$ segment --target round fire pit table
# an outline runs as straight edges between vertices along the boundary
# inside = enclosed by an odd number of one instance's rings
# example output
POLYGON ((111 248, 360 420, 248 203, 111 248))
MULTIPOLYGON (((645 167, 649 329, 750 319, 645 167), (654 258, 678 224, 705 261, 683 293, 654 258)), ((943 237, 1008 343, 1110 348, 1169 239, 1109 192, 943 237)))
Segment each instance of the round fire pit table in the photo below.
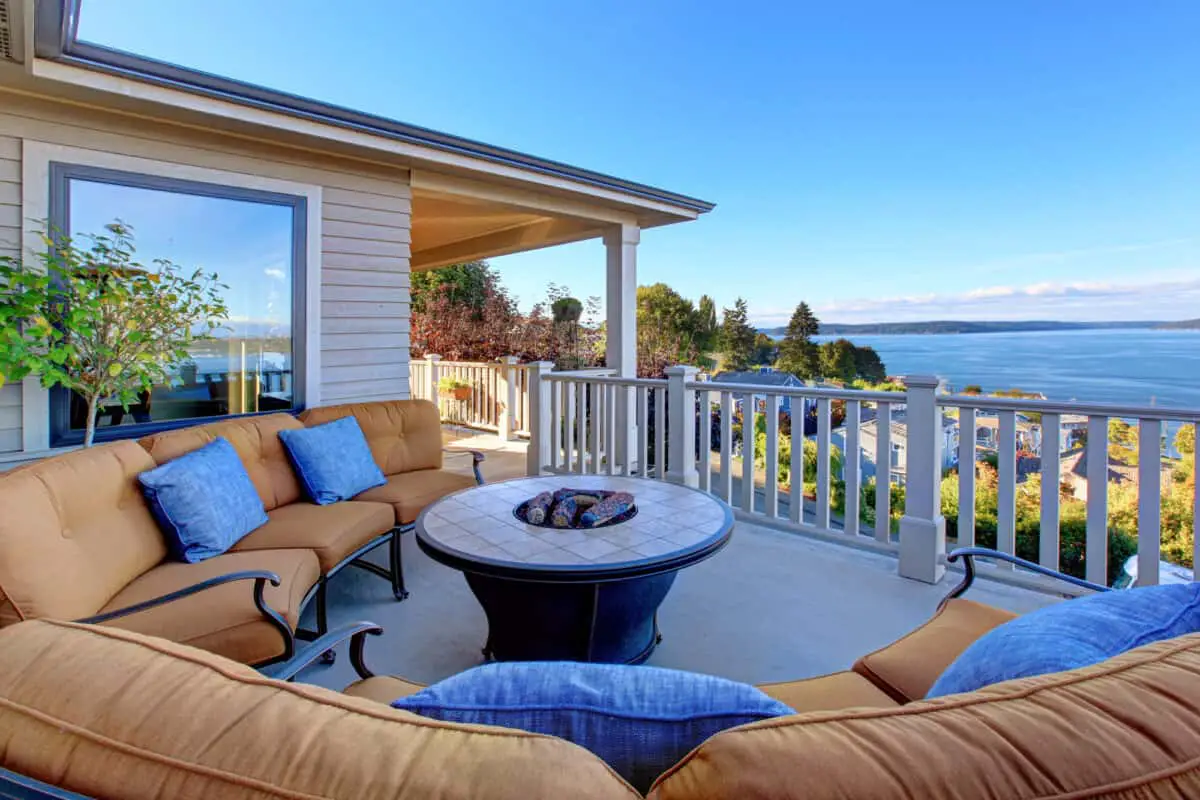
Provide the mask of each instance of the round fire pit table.
POLYGON ((622 477, 570 475, 519 479, 471 488, 446 497, 425 508, 415 523, 419 547, 433 559, 463 572, 490 625, 483 656, 490 660, 565 660, 638 664, 648 659, 660 639, 655 615, 680 570, 712 556, 729 542, 734 520, 727 504, 699 490, 661 481, 622 477), (595 528, 558 529, 528 524, 513 515, 516 506, 540 493, 568 489, 630 492, 637 512, 623 522, 595 528))

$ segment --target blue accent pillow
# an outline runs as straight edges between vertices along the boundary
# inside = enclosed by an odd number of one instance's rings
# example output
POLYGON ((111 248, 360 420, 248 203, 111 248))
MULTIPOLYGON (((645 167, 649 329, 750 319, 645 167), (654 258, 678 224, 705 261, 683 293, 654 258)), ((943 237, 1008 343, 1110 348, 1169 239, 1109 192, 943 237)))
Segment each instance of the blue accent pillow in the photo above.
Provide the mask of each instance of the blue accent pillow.
POLYGON ((970 692, 998 682, 1080 668, 1095 664, 1140 646, 1200 631, 1200 583, 1153 586, 1101 593, 1061 602, 1035 611, 998 626, 970 645, 938 678, 926 697, 970 692))
POLYGON ((311 500, 318 505, 326 505, 349 499, 362 492, 386 483, 385 477, 375 462, 362 430, 354 417, 349 416, 308 428, 280 430, 279 436, 311 500))
POLYGON ((580 745, 600 757, 642 793, 661 774, 706 739, 724 729, 764 719, 794 714, 792 709, 751 686, 718 677, 654 667, 566 662, 511 662, 491 664, 471 669, 394 702, 394 707, 444 721, 495 725, 557 736, 580 745))
POLYGON ((151 512, 155 517, 174 556, 187 563, 196 563, 225 552, 244 536, 269 521, 263 504, 247 472, 233 446, 225 438, 219 437, 207 445, 139 475, 138 479, 151 512))

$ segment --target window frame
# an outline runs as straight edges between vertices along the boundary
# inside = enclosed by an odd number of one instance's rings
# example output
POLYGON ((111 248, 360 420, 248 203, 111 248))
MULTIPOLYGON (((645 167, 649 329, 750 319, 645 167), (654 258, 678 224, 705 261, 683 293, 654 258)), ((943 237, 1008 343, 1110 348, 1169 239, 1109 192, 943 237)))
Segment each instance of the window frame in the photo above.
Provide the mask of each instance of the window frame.
MULTIPOLYGON (((287 207, 292 209, 291 331, 292 351, 292 407, 281 413, 296 413, 306 408, 308 379, 308 310, 309 196, 303 195, 63 161, 50 160, 48 164, 49 180, 49 225, 55 229, 70 232, 70 180, 77 179, 123 187, 173 192, 212 198, 254 202, 287 207)), ((167 430, 232 419, 267 415, 278 411, 261 411, 227 415, 188 418, 96 428, 95 443, 140 437, 167 430)), ((55 387, 49 391, 49 435, 51 447, 77 446, 83 443, 84 431, 70 429, 70 389, 55 387)))

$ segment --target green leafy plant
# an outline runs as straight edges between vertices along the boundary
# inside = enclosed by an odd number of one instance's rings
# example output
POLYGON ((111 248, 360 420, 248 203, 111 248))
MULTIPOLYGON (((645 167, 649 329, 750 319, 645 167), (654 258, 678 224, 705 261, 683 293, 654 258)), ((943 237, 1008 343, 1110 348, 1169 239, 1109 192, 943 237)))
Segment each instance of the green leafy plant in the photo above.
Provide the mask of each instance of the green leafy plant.
POLYGON ((457 390, 471 388, 471 384, 465 380, 454 376, 447 375, 438 379, 438 389, 441 394, 452 394, 457 390))
POLYGON ((155 259, 151 268, 138 261, 132 227, 118 221, 105 226, 105 234, 83 236, 83 245, 58 232, 42 233, 45 249, 29 265, 11 257, 0 257, 0 383, 35 375, 45 388, 60 386, 80 394, 88 406, 84 445, 92 445, 100 402, 115 401, 127 409, 142 394, 169 380, 173 367, 189 358, 188 348, 196 341, 212 337, 228 314, 216 273, 187 272, 169 260, 155 259))

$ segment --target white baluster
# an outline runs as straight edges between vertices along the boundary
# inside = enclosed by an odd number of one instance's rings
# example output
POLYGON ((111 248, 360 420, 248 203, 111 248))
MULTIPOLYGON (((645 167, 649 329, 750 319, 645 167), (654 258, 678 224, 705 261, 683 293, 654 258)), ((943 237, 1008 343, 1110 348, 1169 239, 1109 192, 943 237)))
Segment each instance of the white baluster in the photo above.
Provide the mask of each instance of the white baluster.
POLYGON ((1155 585, 1159 583, 1161 535, 1161 448, 1162 426, 1160 421, 1141 419, 1138 424, 1138 571, 1137 586, 1155 585))
POLYGON ((732 393, 723 391, 721 395, 720 426, 720 474, 718 495, 728 503, 732 504, 732 466, 734 399, 732 393))
POLYGON ((712 492, 712 475, 711 462, 712 440, 712 391, 704 390, 698 393, 700 414, 698 423, 700 427, 699 432, 699 449, 697 453, 697 469, 700 489, 706 492, 712 492))
POLYGON ((805 439, 804 430, 808 399, 801 397, 793 397, 790 410, 791 432, 791 443, 789 489, 789 519, 794 523, 799 524, 804 522, 804 459, 805 439))
POLYGON ((1088 420, 1088 432, 1086 462, 1087 482, 1085 564, 1085 578, 1092 582, 1107 585, 1107 522, 1108 418, 1104 416, 1091 416, 1088 420))
POLYGON ((649 389, 645 386, 638 386, 636 390, 636 396, 637 434, 638 438, 637 447, 637 457, 639 474, 643 477, 649 477, 649 389))
POLYGON ((587 444, 588 440, 587 429, 588 404, 587 399, 587 384, 580 380, 576 385, 576 432, 578 457, 576 467, 578 474, 585 474, 587 470, 587 444))
POLYGON ((860 432, 861 416, 859 400, 846 400, 845 405, 846 412, 845 423, 846 431, 843 476, 845 493, 844 533, 855 536, 859 533, 861 459, 860 432))
POLYGON ((743 411, 742 436, 743 446, 742 456, 743 462, 742 468, 741 508, 751 514, 754 510, 754 495, 755 491, 754 478, 755 444, 755 421, 756 417, 755 400, 752 394, 741 395, 743 411))
POLYGON ((659 385, 654 388, 654 421, 655 435, 654 478, 665 481, 668 465, 668 457, 666 439, 667 416, 666 395, 666 386, 659 385))
POLYGON ((605 400, 606 447, 607 475, 619 474, 619 466, 617 462, 617 451, 616 410, 617 392, 625 390, 614 385, 606 385, 605 400))
MULTIPOLYGON (((551 464, 553 471, 558 472, 563 465, 563 426, 564 422, 563 399, 563 385, 555 382, 552 386, 551 403, 551 410, 553 422, 551 430, 551 464)), ((501 437, 507 423, 507 414, 501 417, 506 420, 506 424, 501 426, 501 437)), ((508 386, 511 386, 511 378, 508 386)))
POLYGON ((974 547, 975 539, 976 472, 975 467, 976 443, 976 408, 962 406, 959 411, 958 481, 959 489, 958 528, 957 547, 974 547))
POLYGON ((888 543, 891 538, 890 506, 891 498, 890 490, 891 468, 891 404, 880 401, 877 405, 876 430, 876 483, 875 506, 876 517, 875 536, 877 541, 888 543))
POLYGON ((601 474, 602 434, 602 385, 591 382, 588 386, 590 401, 589 411, 590 425, 589 443, 591 456, 590 461, 590 473, 595 474, 601 474))
MULTIPOLYGON (((1015 412, 1001 409, 998 413, 998 439, 997 530, 997 550, 1009 554, 1015 554, 1015 537, 1016 515, 1015 505, 1016 485, 1016 439, 1015 412)), ((998 566, 1012 568, 1007 562, 998 562, 998 566)))
POLYGON ((766 476, 764 491, 764 513, 769 517, 774 518, 778 516, 779 452, 779 430, 780 396, 771 394, 767 396, 765 426, 766 438, 764 455, 766 476))
POLYGON ((1041 425, 1041 490, 1039 532, 1039 564, 1058 571, 1060 563, 1060 414, 1043 414, 1041 425))
POLYGON ((576 408, 574 386, 568 381, 561 381, 560 385, 565 409, 565 418, 563 422, 564 466, 564 472, 572 472, 577 461, 575 451, 575 420, 576 408))
POLYGON ((831 405, 829 397, 820 397, 817 402, 817 465, 816 488, 816 526, 824 530, 829 530, 831 523, 830 492, 831 418, 831 405))

